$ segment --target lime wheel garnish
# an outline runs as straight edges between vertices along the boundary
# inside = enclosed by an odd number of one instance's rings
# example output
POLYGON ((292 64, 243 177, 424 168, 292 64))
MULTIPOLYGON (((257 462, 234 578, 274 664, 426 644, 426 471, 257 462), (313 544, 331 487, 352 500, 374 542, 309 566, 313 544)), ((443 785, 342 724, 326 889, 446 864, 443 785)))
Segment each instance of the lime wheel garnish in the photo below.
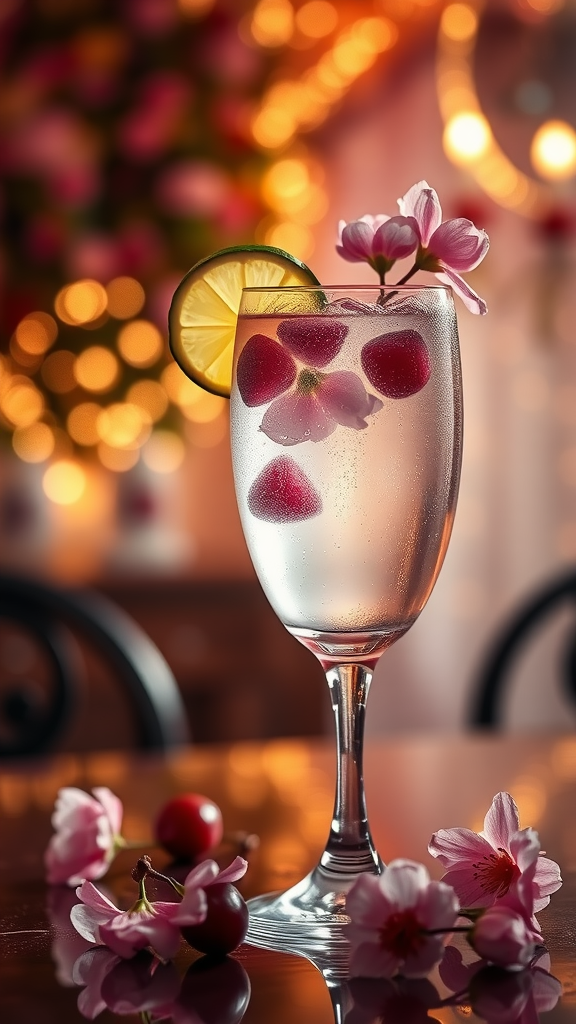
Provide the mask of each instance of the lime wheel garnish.
MULTIPOLYGON (((242 290, 246 287, 256 288, 298 286, 316 287, 319 283, 308 267, 291 255, 278 248, 254 245, 224 249, 196 264, 185 276, 175 292, 169 312, 169 330, 171 351, 176 361, 187 376, 204 389, 218 395, 229 397, 231 388, 234 340, 242 290)), ((262 312, 267 312, 264 295, 262 312)))

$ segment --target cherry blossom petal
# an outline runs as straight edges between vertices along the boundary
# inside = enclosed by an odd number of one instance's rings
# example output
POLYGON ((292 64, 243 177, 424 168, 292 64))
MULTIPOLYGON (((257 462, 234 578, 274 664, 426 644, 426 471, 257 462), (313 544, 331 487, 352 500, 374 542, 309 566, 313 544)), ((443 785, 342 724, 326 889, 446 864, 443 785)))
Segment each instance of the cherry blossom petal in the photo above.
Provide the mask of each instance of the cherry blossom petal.
POLYGON ((356 374, 350 371, 336 371, 325 376, 316 391, 316 397, 325 413, 332 417, 339 424, 359 430, 368 427, 365 417, 380 410, 384 404, 377 398, 366 392, 361 380, 356 374))
POLYGON ((92 790, 95 797, 103 807, 111 826, 112 832, 116 835, 120 834, 123 816, 123 805, 120 799, 107 787, 97 787, 92 790))
POLYGON ((503 967, 528 966, 535 953, 536 945, 534 934, 522 915, 500 904, 487 909, 474 925, 469 940, 474 950, 482 957, 490 962, 503 967))
POLYGON ((102 940, 100 938, 100 927, 111 919, 111 915, 96 910, 83 904, 78 904, 71 908, 70 917, 72 925, 81 936, 88 941, 93 943, 100 944, 102 940))
POLYGON ((291 394, 281 396, 273 401, 264 415, 260 428, 272 441, 285 446, 291 446, 309 440, 316 442, 323 440, 336 430, 336 420, 326 413, 314 395, 291 394))
POLYGON ((480 833, 495 849, 502 848, 510 852, 510 839, 519 829, 519 815, 517 805, 509 793, 502 792, 495 795, 484 820, 484 830, 480 833))
POLYGON ((563 990, 562 984, 557 978, 550 974, 548 970, 544 965, 543 961, 539 961, 538 966, 533 969, 533 996, 535 1007, 538 1012, 548 1012, 555 1007, 562 994, 563 990), (539 966, 542 962, 542 968, 539 966))
POLYGON ((76 895, 84 904, 108 915, 115 914, 119 912, 117 907, 90 881, 84 881, 76 890, 76 895))
POLYGON ((232 883, 238 880, 244 876, 248 867, 248 861, 240 856, 236 856, 229 866, 221 870, 213 881, 220 883, 232 883))
POLYGON ((465 828, 452 828, 448 829, 442 829, 434 833, 430 841, 428 848, 429 853, 436 858, 443 864, 448 866, 460 861, 473 861, 493 853, 493 847, 486 839, 469 829, 465 828))
POLYGON ((389 864, 381 878, 381 885, 384 895, 392 902, 404 908, 413 906, 417 903, 420 892, 430 881, 426 868, 421 864, 404 859, 397 859, 389 864))
POLYGON ((459 901, 461 907, 465 908, 474 907, 487 907, 493 904, 494 898, 492 894, 487 892, 479 880, 474 878, 474 871, 472 865, 464 867, 456 867, 447 871, 442 877, 442 881, 447 885, 452 887, 459 901))
POLYGON ((217 863, 212 859, 206 859, 192 869, 186 877, 184 884, 186 891, 196 888, 202 888, 216 880, 219 873, 219 868, 217 863))
POLYGON ((442 223, 442 211, 437 194, 425 180, 421 180, 410 188, 406 194, 397 202, 402 215, 415 218, 419 229, 421 244, 427 247, 432 234, 442 223))
POLYGON ((395 973, 399 965, 399 958, 395 956, 389 951, 378 946, 371 936, 371 941, 367 941, 354 949, 350 959, 349 971, 351 976, 389 978, 395 973))
POLYGON ((489 247, 489 240, 485 230, 477 229, 471 221, 464 218, 454 218, 444 222, 435 230, 428 244, 429 251, 441 260, 443 264, 456 271, 471 271, 484 259, 489 247))
POLYGON ((410 217, 396 216, 389 219, 377 229, 374 235, 372 246, 372 252, 373 256, 381 255, 391 261, 404 258, 417 250, 419 242, 418 226, 414 218, 410 217))
POLYGON ((175 955, 180 944, 180 931, 167 918, 152 911, 143 910, 139 912, 130 912, 118 913, 115 918, 100 926, 100 938, 106 945, 120 956, 128 959, 132 957, 140 950, 150 946, 164 959, 169 959, 175 955))
POLYGON ((115 852, 115 839, 121 824, 122 804, 108 789, 102 788, 96 791, 103 795, 104 803, 75 787, 64 787, 59 791, 52 820, 56 832, 51 838, 44 858, 47 871, 47 879, 50 884, 60 884, 77 885, 86 878, 95 879, 102 877, 106 872, 115 852))
POLYGON ((372 243, 374 236, 374 231, 369 225, 362 221, 357 221, 349 223, 345 226, 342 232, 342 245, 337 247, 338 253, 350 262, 362 262, 371 258, 372 254, 372 243))
POLYGON ((461 299, 470 312, 483 315, 487 313, 488 309, 486 302, 466 283, 462 277, 447 267, 443 267, 442 272, 436 272, 435 275, 440 282, 451 286, 461 299))

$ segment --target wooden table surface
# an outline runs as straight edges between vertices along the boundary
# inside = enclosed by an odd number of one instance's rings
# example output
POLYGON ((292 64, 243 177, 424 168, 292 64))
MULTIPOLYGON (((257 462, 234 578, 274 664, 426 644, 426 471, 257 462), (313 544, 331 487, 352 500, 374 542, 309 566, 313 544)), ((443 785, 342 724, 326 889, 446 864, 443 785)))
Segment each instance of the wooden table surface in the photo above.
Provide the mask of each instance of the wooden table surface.
MULTIPOLYGON (((60 786, 109 786, 125 802, 124 836, 129 839, 148 839, 153 815, 170 795, 183 791, 199 791, 215 799, 223 810, 226 828, 258 832, 261 842, 239 887, 247 897, 294 883, 314 865, 323 846, 332 809, 335 755, 331 744, 302 740, 188 749, 163 760, 124 752, 69 756, 5 766, 0 775, 0 1024, 68 1024, 85 1020, 76 1006, 80 990, 71 983, 70 968, 84 944, 69 926, 69 908, 75 900, 73 890, 44 884, 42 855, 51 833, 50 816, 60 786)), ((493 795, 501 789, 512 793, 520 807, 521 825, 537 827, 547 855, 560 862, 565 884, 540 917, 554 975, 561 980, 565 992, 555 1008, 541 1016, 544 1023, 576 1022, 576 736, 508 737, 418 738, 369 744, 365 760, 369 814, 376 843, 384 861, 403 856, 426 863, 432 875, 439 877, 439 866, 426 854, 429 837, 437 828, 461 825, 479 830, 493 795)), ((234 955, 243 971, 232 965, 231 985, 241 986, 228 1007, 214 996, 212 1011, 187 1018, 190 1024, 265 1024, 331 1024, 335 1015, 324 977, 306 959, 263 951, 244 945, 234 955), (249 985, 251 996, 243 1016, 249 985)), ((128 906, 135 890, 129 876, 136 854, 123 852, 104 881, 112 897, 128 906)), ((431 1010, 431 1017, 446 1023, 475 1018, 468 1007, 431 1010)), ((176 970, 183 976, 196 959, 193 951, 184 945, 176 960, 176 970)), ((168 857, 149 848, 157 868, 166 866, 168 857)), ((97 1019, 106 1024, 121 1019, 106 1010, 97 1019)), ((350 1010, 348 1021, 378 1019, 350 1010)), ((402 1024, 402 1014, 379 1019, 402 1024)))

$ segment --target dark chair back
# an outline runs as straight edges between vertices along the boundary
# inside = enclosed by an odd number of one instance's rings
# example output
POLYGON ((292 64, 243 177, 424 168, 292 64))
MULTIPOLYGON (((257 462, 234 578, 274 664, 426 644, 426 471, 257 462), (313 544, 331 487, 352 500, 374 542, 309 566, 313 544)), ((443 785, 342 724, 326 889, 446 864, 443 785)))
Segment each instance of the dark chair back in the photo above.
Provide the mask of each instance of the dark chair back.
POLYGON ((70 718, 75 706, 83 668, 74 634, 87 641, 106 659, 129 699, 138 730, 138 745, 145 750, 166 750, 186 743, 189 739, 186 711, 175 679, 162 654, 140 627, 121 609, 108 599, 94 592, 65 590, 45 583, 13 575, 0 574, 0 617, 32 633, 48 664, 50 679, 48 698, 40 702, 35 699, 35 689, 26 678, 4 689, 0 702, 0 757, 25 755, 43 752, 56 744, 70 718))
POLYGON ((496 637, 481 667, 471 706, 470 726, 484 728, 496 728, 501 725, 502 705, 507 683, 516 659, 526 644, 553 613, 565 606, 574 606, 575 618, 561 660, 561 680, 565 694, 570 702, 576 707, 576 572, 572 570, 553 580, 531 595, 511 617, 496 637))

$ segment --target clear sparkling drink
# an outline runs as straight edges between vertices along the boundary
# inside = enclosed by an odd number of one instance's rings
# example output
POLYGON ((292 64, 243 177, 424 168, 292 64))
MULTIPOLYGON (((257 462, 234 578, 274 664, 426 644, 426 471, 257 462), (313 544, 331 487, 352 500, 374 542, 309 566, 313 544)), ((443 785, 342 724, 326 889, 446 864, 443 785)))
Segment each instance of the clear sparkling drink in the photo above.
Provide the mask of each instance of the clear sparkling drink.
POLYGON ((437 578, 450 536, 458 489, 462 427, 460 369, 456 320, 450 292, 442 287, 363 292, 359 289, 323 289, 320 297, 303 289, 283 304, 264 289, 246 289, 238 321, 231 409, 231 434, 236 493, 245 536, 258 577, 273 608, 286 627, 324 661, 376 660, 384 649, 407 630, 423 608, 437 578))

